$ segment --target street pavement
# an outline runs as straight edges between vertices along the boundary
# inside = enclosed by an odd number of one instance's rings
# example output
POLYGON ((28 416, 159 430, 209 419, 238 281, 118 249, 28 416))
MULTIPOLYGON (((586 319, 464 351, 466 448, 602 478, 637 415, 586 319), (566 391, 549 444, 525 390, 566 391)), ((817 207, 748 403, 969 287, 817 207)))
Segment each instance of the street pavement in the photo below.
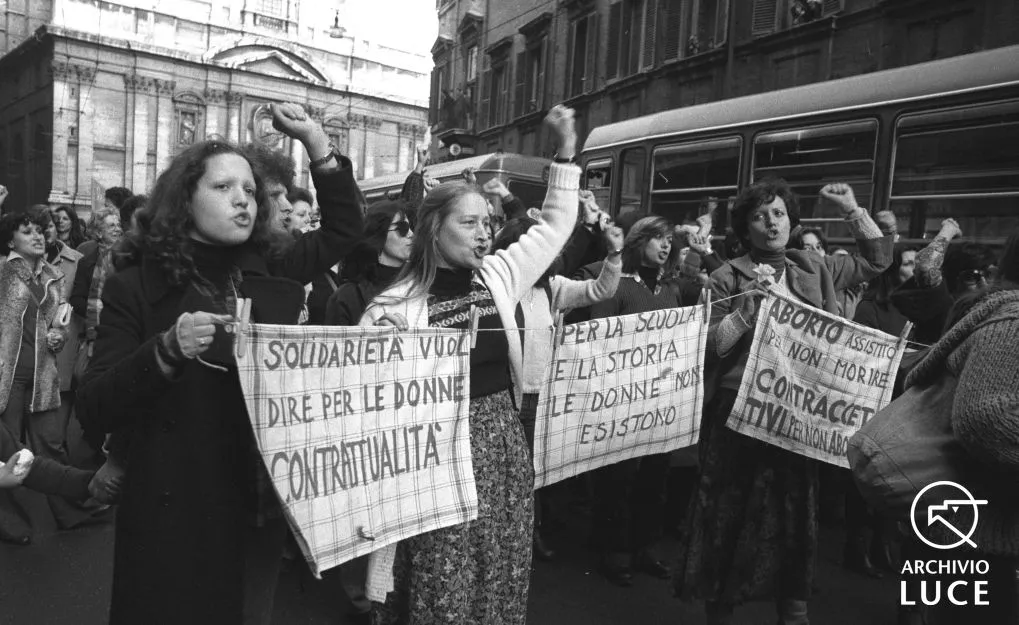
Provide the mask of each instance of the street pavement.
MULTIPOLYGON (((42 498, 29 492, 21 498, 30 509, 37 529, 34 544, 25 548, 0 544, 0 625, 98 625, 106 623, 112 567, 113 524, 65 532, 57 531, 42 498)), ((608 583, 594 570, 595 558, 582 542, 583 532, 558 533, 550 537, 558 555, 551 563, 536 562, 532 575, 528 623, 534 625, 586 624, 593 625, 655 625, 660 624, 699 625, 705 622, 699 606, 672 599, 670 583, 638 574, 634 588, 620 589, 608 583)), ((838 565, 841 537, 839 529, 824 529, 817 584, 819 592, 810 603, 812 625, 893 625, 898 584, 893 579, 871 580, 845 571, 838 565)), ((350 609, 336 575, 326 574, 322 582, 311 577, 303 563, 291 563, 283 570, 272 623, 283 625, 345 625, 352 622, 344 616, 350 609)), ((773 606, 761 603, 744 606, 736 612, 738 625, 773 625, 773 606)), ((667 542, 665 552, 675 554, 675 543, 667 542)))
MULTIPOLYGON (((0 625, 99 625, 107 623, 114 532, 112 523, 70 531, 58 531, 42 496, 22 490, 16 493, 31 513, 36 538, 30 547, 18 547, 0 543, 0 625)), ((533 625, 703 625, 702 608, 673 599, 670 582, 637 575, 633 588, 618 588, 608 583, 595 571, 596 557, 586 545, 587 523, 581 513, 569 513, 569 523, 547 538, 558 554, 552 562, 536 562, 532 574, 528 624, 533 625)), ((898 587, 893 575, 879 581, 846 572, 839 564, 843 534, 839 527, 823 527, 817 580, 818 592, 810 603, 811 625, 894 625, 898 587)), ((285 565, 276 598, 273 623, 281 625, 354 625, 346 615, 350 609, 337 575, 327 572, 322 581, 313 579, 302 562, 285 565)), ((774 606, 756 602, 737 609, 735 625, 774 625, 774 606)), ((676 542, 666 540, 662 553, 672 558, 676 552, 676 542)))

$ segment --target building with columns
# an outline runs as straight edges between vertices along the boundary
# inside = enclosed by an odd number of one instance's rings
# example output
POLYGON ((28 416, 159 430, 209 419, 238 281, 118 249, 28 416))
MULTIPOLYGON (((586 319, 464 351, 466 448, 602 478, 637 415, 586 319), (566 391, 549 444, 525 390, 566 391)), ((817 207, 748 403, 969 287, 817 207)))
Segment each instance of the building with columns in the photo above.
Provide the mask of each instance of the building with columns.
POLYGON ((217 136, 239 143, 258 141, 291 155, 297 164, 298 184, 312 186, 303 146, 273 130, 268 105, 289 100, 303 105, 324 127, 342 153, 349 155, 360 179, 412 168, 416 146, 426 134, 429 58, 346 35, 340 24, 346 22, 343 3, 293 0, 10 0, 0 7, 0 157, 0 180, 12 193, 5 208, 41 202, 72 204, 84 213, 100 189, 121 185, 145 193, 179 150, 197 141, 217 136))

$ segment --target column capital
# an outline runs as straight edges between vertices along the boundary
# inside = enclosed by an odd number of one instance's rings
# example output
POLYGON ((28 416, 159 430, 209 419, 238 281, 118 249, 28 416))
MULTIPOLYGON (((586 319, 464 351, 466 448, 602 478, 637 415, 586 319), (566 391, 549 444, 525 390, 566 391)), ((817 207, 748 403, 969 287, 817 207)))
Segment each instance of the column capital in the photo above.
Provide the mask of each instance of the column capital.
POLYGON ((154 93, 156 90, 156 79, 150 77, 133 74, 124 74, 123 76, 126 89, 131 92, 154 93))
POLYGON ((156 90, 159 95, 168 95, 172 96, 176 87, 176 82, 172 80, 158 79, 153 79, 155 84, 156 90))
POLYGON ((227 93, 225 90, 213 88, 206 88, 203 94, 208 103, 221 103, 227 98, 227 93))

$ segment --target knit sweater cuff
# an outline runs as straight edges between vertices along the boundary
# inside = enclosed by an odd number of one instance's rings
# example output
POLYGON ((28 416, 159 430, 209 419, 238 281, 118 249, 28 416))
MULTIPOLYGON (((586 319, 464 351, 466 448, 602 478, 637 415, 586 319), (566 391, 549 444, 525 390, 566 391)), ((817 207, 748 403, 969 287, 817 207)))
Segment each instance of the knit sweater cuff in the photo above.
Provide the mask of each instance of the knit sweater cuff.
POLYGON ((571 190, 579 188, 579 184, 581 171, 578 166, 571 164, 552 163, 550 167, 548 182, 548 187, 553 188, 571 190))
POLYGON ((857 208, 856 212, 845 219, 854 239, 874 239, 883 238, 884 234, 864 208, 857 208))
POLYGON ((723 356, 730 352, 744 334, 752 329, 752 326, 745 321, 739 311, 733 311, 719 322, 715 328, 716 336, 716 343, 718 355, 723 356))

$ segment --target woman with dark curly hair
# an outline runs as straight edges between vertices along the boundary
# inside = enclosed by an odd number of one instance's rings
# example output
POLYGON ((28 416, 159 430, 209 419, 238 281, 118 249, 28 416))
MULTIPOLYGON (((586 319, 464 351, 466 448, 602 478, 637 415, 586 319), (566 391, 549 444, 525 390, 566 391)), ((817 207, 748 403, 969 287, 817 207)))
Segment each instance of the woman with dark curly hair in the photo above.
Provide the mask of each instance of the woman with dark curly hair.
POLYGON ((128 238, 102 296, 103 314, 90 367, 78 394, 79 417, 85 427, 112 433, 111 455, 127 465, 116 527, 111 624, 268 623, 287 527, 254 441, 233 355, 232 324, 237 298, 251 298, 254 322, 296 324, 304 299, 303 283, 335 264, 361 231, 350 161, 334 152, 321 128, 293 104, 274 107, 275 124, 285 133, 302 141, 312 160, 312 171, 325 217, 317 237, 297 239, 273 227, 265 188, 241 150, 223 141, 198 142, 177 156, 156 182, 140 228, 128 238))
POLYGON ((840 208, 857 241, 859 256, 821 256, 801 250, 786 250, 791 230, 799 224, 798 200, 785 181, 772 179, 755 183, 738 196, 732 215, 732 228, 749 253, 729 261, 710 276, 714 303, 707 344, 705 380, 717 380, 717 391, 705 390, 710 399, 705 407, 699 445, 701 472, 687 520, 689 525, 674 582, 679 597, 705 600, 709 625, 731 623, 734 606, 749 600, 776 599, 780 625, 806 625, 817 547, 817 462, 728 429, 726 425, 734 404, 749 355, 760 303, 770 290, 837 315, 837 292, 879 275, 891 264, 892 237, 885 237, 866 211, 857 205, 850 186, 842 184, 827 185, 819 193, 840 208), (774 280, 765 281, 763 268, 770 268, 774 280))
POLYGON ((73 249, 77 249, 86 239, 81 221, 73 208, 65 205, 60 205, 52 210, 54 223, 56 226, 58 239, 65 245, 73 249))

